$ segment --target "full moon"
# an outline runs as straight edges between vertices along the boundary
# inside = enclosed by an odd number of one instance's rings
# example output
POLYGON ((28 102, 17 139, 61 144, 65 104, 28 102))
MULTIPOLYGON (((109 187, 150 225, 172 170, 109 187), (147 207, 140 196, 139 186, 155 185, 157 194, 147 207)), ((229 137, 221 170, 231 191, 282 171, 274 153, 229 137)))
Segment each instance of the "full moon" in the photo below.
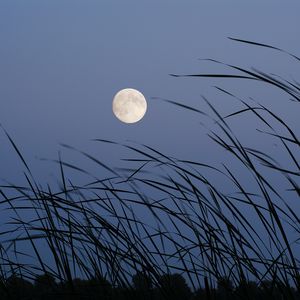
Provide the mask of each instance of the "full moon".
POLYGON ((147 103, 145 98, 143 94, 137 90, 130 88, 125 89, 121 90, 114 96, 112 105, 112 109, 115 116, 121 121, 125 123, 133 123, 137 122, 142 119, 146 112, 147 108, 147 103))

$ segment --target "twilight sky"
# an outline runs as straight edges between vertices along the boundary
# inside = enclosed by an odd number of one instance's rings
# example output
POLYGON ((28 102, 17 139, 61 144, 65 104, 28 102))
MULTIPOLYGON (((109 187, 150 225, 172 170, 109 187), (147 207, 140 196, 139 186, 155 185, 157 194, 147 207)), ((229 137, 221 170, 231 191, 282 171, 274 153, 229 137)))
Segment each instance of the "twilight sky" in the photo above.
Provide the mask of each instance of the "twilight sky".
MULTIPOLYGON (((28 0, 24 1, 0 0, 0 123, 10 134, 28 161, 35 174, 43 180, 55 177, 57 166, 39 160, 39 158, 56 159, 59 150, 67 161, 86 167, 79 157, 60 147, 58 143, 65 143, 88 152, 116 166, 120 158, 126 156, 121 149, 102 146, 90 140, 95 138, 110 139, 123 143, 129 140, 149 145, 173 156, 207 162, 222 162, 222 153, 206 137, 207 130, 200 126, 201 121, 212 127, 199 115, 179 109, 167 103, 150 98, 159 97, 181 102, 209 112, 207 105, 201 100, 201 95, 206 96, 224 115, 241 107, 238 103, 219 94, 212 86, 217 85, 246 98, 252 97, 286 116, 291 125, 297 125, 299 116, 293 105, 279 91, 248 82, 222 80, 169 77, 170 73, 180 74, 226 72, 224 68, 197 59, 211 58, 246 67, 253 66, 268 72, 299 80, 299 65, 289 57, 277 52, 236 43, 227 39, 228 36, 271 44, 300 56, 300 1, 246 1, 134 0, 83 0, 28 0), (112 114, 111 107, 112 98, 117 91, 127 87, 138 88, 148 100, 148 111, 143 120, 135 125, 126 125, 118 121, 112 114)), ((12 181, 19 180, 23 168, 4 134, 0 133, 0 177, 12 181)), ((237 130, 253 145, 259 137, 252 135, 253 123, 245 117, 237 122, 237 130)))

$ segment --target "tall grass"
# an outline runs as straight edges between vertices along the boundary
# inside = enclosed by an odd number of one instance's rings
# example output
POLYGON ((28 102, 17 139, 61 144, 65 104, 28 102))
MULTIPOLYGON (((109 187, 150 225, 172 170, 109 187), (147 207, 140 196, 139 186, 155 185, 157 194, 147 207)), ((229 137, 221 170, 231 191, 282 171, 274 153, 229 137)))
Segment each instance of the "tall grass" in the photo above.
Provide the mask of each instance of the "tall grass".
MULTIPOLYGON (((257 286, 264 286, 271 282, 287 300, 296 297, 294 289, 300 290, 299 261, 299 239, 300 225, 298 212, 293 210, 287 197, 299 200, 300 192, 299 181, 300 171, 299 152, 300 142, 297 136, 297 128, 291 128, 287 121, 267 107, 259 103, 253 104, 237 97, 225 89, 217 87, 218 91, 239 100, 243 108, 225 116, 220 114, 207 98, 202 97, 211 110, 204 113, 216 123, 207 134, 215 145, 226 150, 239 166, 239 173, 225 164, 209 165, 202 162, 174 158, 146 145, 119 144, 115 142, 97 139, 97 143, 110 143, 112 147, 123 147, 132 152, 134 158, 124 159, 129 164, 127 169, 115 168, 84 152, 85 156, 111 175, 104 178, 95 177, 85 184, 77 186, 65 175, 66 168, 87 174, 83 167, 70 164, 59 157, 57 162, 60 168, 60 189, 51 187, 43 188, 35 178, 13 139, 6 133, 9 140, 26 169, 24 186, 1 185, 1 206, 8 210, 11 217, 1 234, 0 260, 1 284, 5 289, 8 276, 16 275, 33 280, 37 274, 44 273, 51 274, 57 281, 66 283, 69 289, 74 290, 74 278, 105 279, 115 287, 132 288, 131 276, 139 271, 147 274, 154 286, 162 287, 161 274, 182 273, 194 290, 203 287, 212 300, 212 290, 220 280, 231 281, 238 299, 247 298, 240 286, 253 280, 257 286), (290 161, 289 166, 282 166, 268 153, 243 144, 229 124, 230 118, 238 118, 245 114, 251 114, 268 129, 264 133, 282 146, 277 148, 286 161, 290 161), (287 194, 272 182, 270 174, 276 174, 286 185, 287 194), (216 184, 215 177, 220 178, 227 190, 216 184), (254 183, 250 186, 243 183, 241 176, 254 183)), ((213 61, 228 68, 229 73, 211 74, 171 75, 176 76, 220 78, 251 80, 261 82, 283 92, 295 102, 300 102, 300 84, 263 72, 213 61)), ((187 109, 192 113, 203 115, 202 111, 174 101, 166 100, 181 109, 187 109)), ((236 41, 283 51, 275 47, 243 40, 232 39, 236 41)), ((299 57, 291 56, 297 61, 299 57)))

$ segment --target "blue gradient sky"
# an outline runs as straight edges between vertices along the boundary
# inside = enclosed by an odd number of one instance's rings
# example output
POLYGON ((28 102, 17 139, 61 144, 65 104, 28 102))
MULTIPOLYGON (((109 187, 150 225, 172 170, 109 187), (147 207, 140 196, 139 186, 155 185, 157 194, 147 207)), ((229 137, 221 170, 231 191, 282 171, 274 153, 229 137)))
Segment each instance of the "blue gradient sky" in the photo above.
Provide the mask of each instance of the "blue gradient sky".
MULTIPOLYGON (((199 95, 205 95, 222 113, 231 112, 240 107, 236 102, 217 93, 212 86, 218 85, 247 98, 251 96, 285 115, 293 126, 298 124, 298 113, 282 94, 275 90, 251 83, 224 80, 173 78, 168 73, 210 73, 225 70, 219 66, 198 60, 198 58, 211 58, 247 67, 254 66, 263 70, 299 80, 299 65, 289 57, 273 51, 239 44, 228 40, 229 36, 271 44, 296 54, 300 54, 300 1, 172 1, 70 0, 28 0, 24 1, 0 0, 0 122, 11 135, 28 161, 35 174, 43 180, 55 175, 56 166, 40 161, 39 157, 56 159, 59 150, 74 164, 84 164, 79 158, 62 150, 58 143, 65 143, 86 151, 114 165, 118 165, 119 158, 124 155, 121 149, 97 146, 91 139, 97 138, 110 139, 120 142, 131 140, 152 146, 170 155, 208 162, 222 161, 222 152, 210 143, 205 135, 207 131, 200 126, 201 116, 181 110, 169 104, 150 98, 155 96, 174 100, 209 111, 199 95), (143 92, 148 100, 148 111, 144 119, 136 125, 125 125, 112 116, 111 108, 112 97, 119 90, 126 87, 133 87, 143 92)), ((13 181, 18 179, 23 168, 2 132, 0 136, 1 147, 0 151, 1 177, 13 181)), ((237 123, 237 130, 244 130, 242 136, 246 136, 250 145, 260 138, 252 136, 253 122, 245 117, 237 123)))
MULTIPOLYGON (((40 159, 56 160, 60 150, 63 160, 93 173, 99 178, 108 176, 97 165, 86 160, 82 155, 63 148, 61 142, 87 152, 113 167, 126 166, 120 159, 137 155, 120 147, 97 143, 91 140, 99 138, 125 143, 129 141, 148 145, 168 155, 214 165, 221 169, 224 162, 237 176, 239 182, 251 192, 256 192, 257 186, 249 173, 207 137, 208 130, 217 128, 213 122, 199 114, 183 110, 170 104, 153 98, 158 97, 174 100, 212 114, 200 95, 204 95, 223 116, 244 107, 237 101, 216 91, 215 85, 226 89, 249 102, 249 96, 277 113, 300 135, 299 116, 299 103, 292 102, 280 91, 257 82, 237 80, 186 78, 174 78, 168 74, 221 73, 231 73, 227 68, 198 58, 210 58, 247 68, 255 67, 267 73, 272 73, 300 82, 300 63, 283 53, 230 41, 227 36, 270 44, 300 56, 300 1, 254 0, 250 1, 150 0, 0 0, 0 122, 18 146, 37 180, 45 187, 48 182, 56 186, 60 173, 58 164, 40 159), (111 109, 113 96, 117 91, 127 87, 139 89, 148 100, 148 112, 140 123, 130 125, 123 124, 114 117, 111 109)), ((264 151, 276 159, 286 168, 293 164, 276 140, 259 133, 255 129, 267 130, 266 126, 247 113, 231 120, 230 124, 244 145, 264 151)), ((25 181, 23 173, 25 169, 4 133, 0 129, 0 182, 7 180, 12 183, 21 184, 25 181)), ((221 190, 232 194, 232 185, 214 173, 209 175, 221 190)), ((288 187, 281 177, 271 173, 268 178, 282 193, 288 187)), ((74 183, 80 185, 90 180, 66 169, 65 174, 74 183)), ((1 206, 0 226, 4 232, 11 216, 1 206)), ((286 193, 286 200, 296 212, 300 211, 299 199, 286 193)), ((260 225, 255 223, 256 214, 243 205, 240 209, 258 229, 260 225)), ((136 213, 146 222, 154 221, 142 209, 136 213)), ((157 192, 158 196, 151 190, 148 194, 159 199, 162 193, 157 192)), ((24 217, 30 219, 32 213, 24 210, 24 217)))

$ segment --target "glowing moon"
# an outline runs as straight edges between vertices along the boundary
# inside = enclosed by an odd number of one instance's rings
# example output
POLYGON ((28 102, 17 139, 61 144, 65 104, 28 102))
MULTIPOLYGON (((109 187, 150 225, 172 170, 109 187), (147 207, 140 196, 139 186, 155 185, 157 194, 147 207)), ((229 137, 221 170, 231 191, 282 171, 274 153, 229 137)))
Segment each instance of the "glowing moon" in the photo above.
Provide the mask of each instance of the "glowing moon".
POLYGON ((147 103, 145 98, 142 93, 135 89, 129 88, 121 90, 114 96, 112 105, 112 109, 115 116, 121 121, 125 123, 133 123, 137 122, 142 119, 146 112, 147 108, 147 103))

